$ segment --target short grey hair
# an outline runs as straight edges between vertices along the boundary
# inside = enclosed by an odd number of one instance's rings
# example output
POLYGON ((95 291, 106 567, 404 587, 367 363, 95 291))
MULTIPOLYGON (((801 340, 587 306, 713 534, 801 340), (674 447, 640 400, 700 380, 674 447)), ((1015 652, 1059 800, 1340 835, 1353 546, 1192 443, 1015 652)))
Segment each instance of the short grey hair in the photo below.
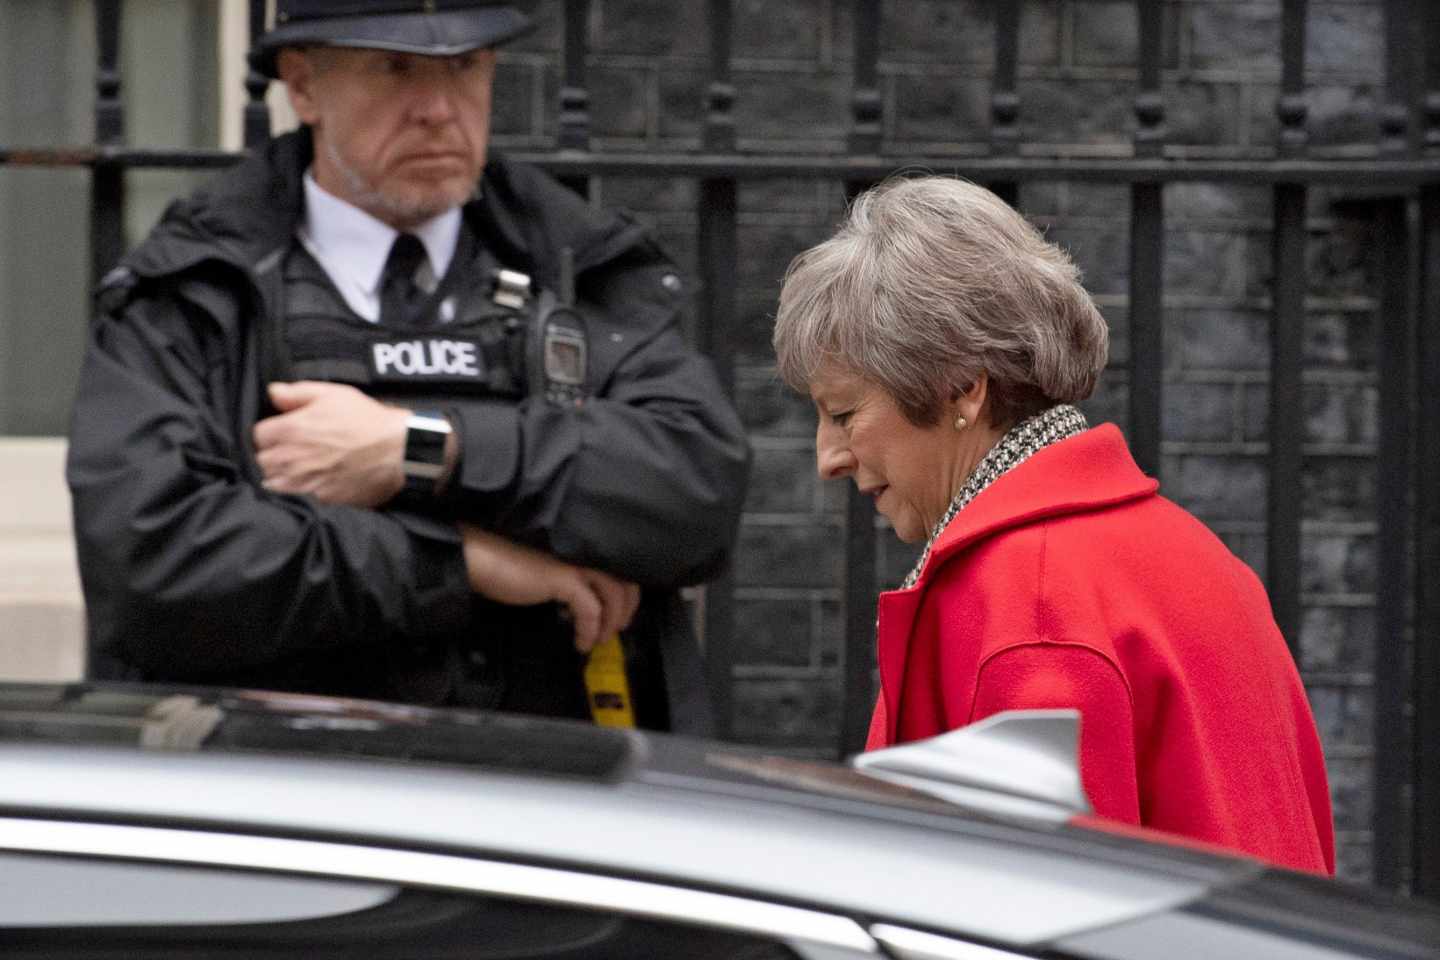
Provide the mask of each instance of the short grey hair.
POLYGON ((887 390, 908 420, 921 426, 936 423, 944 402, 987 373, 993 421, 1003 427, 1059 402, 1074 403, 1089 396, 1108 357, 1108 327, 1080 282, 1080 274, 1070 257, 999 197, 977 185, 954 177, 892 178, 857 197, 836 235, 795 257, 785 274, 773 334, 779 374, 802 393, 824 365, 836 364, 887 390))

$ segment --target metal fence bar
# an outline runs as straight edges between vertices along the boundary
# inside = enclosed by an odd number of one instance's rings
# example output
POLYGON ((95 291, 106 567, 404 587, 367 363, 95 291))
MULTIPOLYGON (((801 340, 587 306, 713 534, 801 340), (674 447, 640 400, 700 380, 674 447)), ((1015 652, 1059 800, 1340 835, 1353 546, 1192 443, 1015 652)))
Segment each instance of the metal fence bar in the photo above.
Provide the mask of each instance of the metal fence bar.
MULTIPOLYGON (((700 300, 698 334, 699 346, 710 357, 727 392, 734 395, 733 330, 735 326, 737 263, 737 188, 734 180, 708 179, 701 182, 699 193, 700 214, 698 248, 703 295, 700 300)), ((734 667, 733 573, 729 567, 706 586, 704 634, 716 721, 716 736, 728 740, 732 725, 732 687, 734 667)))
MULTIPOLYGON (((245 84, 247 91, 247 102, 244 110, 243 129, 243 141, 246 148, 259 147, 270 135, 271 125, 270 112, 265 97, 269 83, 268 79, 251 67, 247 69, 245 84)), ((265 31, 266 23, 267 0, 249 0, 249 30, 251 43, 265 31)))
POLYGON ((992 155, 1012 156, 1017 152, 1020 131, 1018 122, 1020 106, 1017 90, 1018 53, 1021 7, 1019 0, 995 0, 995 71, 992 83, 990 145, 992 155))
MULTIPOLYGON (((99 0, 96 7, 96 21, 98 56, 96 74, 95 133, 96 143, 101 147, 121 145, 125 137, 125 117, 120 97, 121 81, 119 62, 119 45, 121 22, 121 0, 99 0)), ((92 279, 97 280, 117 262, 124 253, 125 173, 121 165, 97 161, 93 168, 90 202, 92 279)))
POLYGON ((1385 0, 1385 45, 1386 49, 1385 100, 1380 112, 1380 148, 1382 155, 1400 155, 1410 151, 1411 76, 1414 60, 1417 14, 1413 0, 1385 0))
POLYGON ((1162 186, 1146 183, 1133 185, 1131 198, 1130 277, 1129 285, 1130 361, 1128 412, 1130 446, 1137 464, 1147 475, 1159 477, 1161 465, 1160 447, 1163 392, 1163 252, 1165 237, 1162 186))
MULTIPOLYGON (((645 152, 581 153, 549 150, 507 149, 506 157, 540 166, 557 176, 712 177, 757 180, 780 178, 876 182, 904 168, 943 170, 982 182, 997 181, 1139 184, 1197 183, 1259 185, 1302 182, 1313 186, 1413 188, 1440 180, 1440 156, 1357 159, 1224 159, 1185 157, 1146 158, 1068 157, 950 157, 781 154, 777 153, 645 152)), ((220 168, 238 162, 242 154, 221 150, 82 145, 73 147, 0 146, 0 165, 69 168, 108 164, 127 168, 170 169, 220 168)))
POLYGON ((1423 95, 1423 144, 1425 157, 1440 157, 1440 49, 1436 49, 1440 41, 1440 5, 1432 3, 1425 6, 1426 19, 1422 27, 1426 41, 1422 46, 1424 53, 1424 75, 1426 79, 1423 95))
MULTIPOLYGON (((1440 584, 1436 584, 1440 563, 1440 443, 1416 442, 1413 532, 1414 565, 1413 744, 1412 887, 1415 894, 1440 901, 1440 584)), ((1440 422, 1440 183, 1431 182, 1420 189, 1419 209, 1421 250, 1418 261, 1420 287, 1417 315, 1416 358, 1416 423, 1424 428, 1440 422)), ((1425 77, 1423 142, 1427 155, 1440 154, 1440 4, 1427 3, 1422 27, 1425 77)))
MULTIPOLYGON (((700 303, 699 343, 714 364, 727 392, 734 393, 734 338, 738 268, 737 231, 737 183, 732 177, 710 177, 700 180, 698 203, 698 252, 703 294, 700 303)), ((729 568, 706 586, 705 639, 718 738, 729 739, 733 723, 734 624, 733 575, 729 568)), ((703 133, 706 150, 732 151, 736 140, 732 110, 736 92, 731 82, 731 0, 710 0, 710 61, 711 79, 707 93, 708 112, 703 133)))
POLYGON ((558 147, 563 150, 588 150, 590 143, 590 110, 589 95, 586 85, 586 29, 590 0, 566 0, 564 11, 564 54, 563 81, 559 92, 558 147))
POLYGON ((734 150, 736 141, 733 110, 736 94, 731 75, 732 13, 730 0, 710 0, 710 61, 711 77, 706 94, 707 110, 703 137, 704 147, 708 151, 722 152, 734 150))
POLYGON ((1377 375, 1379 391, 1379 443, 1376 488, 1379 550, 1376 593, 1378 634, 1375 658, 1373 857, 1376 883, 1393 888, 1403 886, 1411 870, 1405 861, 1406 807, 1403 790, 1410 779, 1410 740, 1406 715, 1411 679, 1405 656, 1405 639, 1409 608, 1409 497, 1412 474, 1411 448, 1414 345, 1411 296, 1412 267, 1406 196, 1381 199, 1376 209, 1377 271, 1381 283, 1377 330, 1377 375))
POLYGON ((883 102, 878 86, 878 66, 881 19, 879 0, 853 0, 853 51, 854 59, 851 102, 852 108, 852 124, 848 142, 849 152, 853 155, 871 156, 879 153, 882 134, 883 102))
POLYGON ((1280 126, 1278 155, 1286 159, 1296 159, 1303 156, 1308 144, 1308 132, 1306 128, 1308 113, 1308 102, 1305 96, 1305 62, 1307 0, 1284 0, 1282 12, 1281 35, 1282 79, 1277 111, 1280 126))
MULTIPOLYGON (((1379 397, 1377 610, 1377 643, 1375 659, 1374 869, 1376 881, 1386 887, 1400 887, 1409 881, 1412 864, 1407 862, 1405 841, 1409 815, 1403 791, 1411 776, 1411 745, 1406 714, 1413 683, 1404 653, 1409 614, 1409 501, 1413 464, 1411 443, 1414 347, 1411 293, 1412 267, 1406 195, 1383 198, 1376 207, 1376 254, 1380 291, 1377 328, 1377 373, 1379 397)), ((1412 0, 1385 0, 1386 84, 1380 119, 1380 154, 1399 157, 1412 151, 1411 97, 1416 11, 1412 0)))
POLYGON ((1301 398, 1306 286, 1305 261, 1307 189, 1301 184, 1284 184, 1274 187, 1273 261, 1274 265, 1273 300, 1270 336, 1270 394, 1268 436, 1267 548, 1266 583, 1275 619, 1292 652, 1297 655, 1301 612, 1301 502, 1302 450, 1304 423, 1301 398))
MULTIPOLYGON (((587 152, 590 147, 591 124, 589 95, 586 82, 587 28, 591 0, 565 0, 562 45, 563 56, 562 81, 558 96, 558 124, 557 147, 563 151, 587 152)), ((560 181, 577 194, 589 197, 592 187, 594 171, 568 171, 558 174, 560 181)))
POLYGON ((845 647, 843 667, 840 740, 838 754, 842 758, 863 750, 875 697, 875 663, 878 592, 876 554, 876 512, 872 501, 860 494, 853 484, 848 484, 846 503, 845 578, 845 647))
MULTIPOLYGON (((1415 610, 1414 615, 1413 819, 1412 846, 1414 853, 1412 889, 1418 895, 1440 900, 1440 583, 1436 583, 1440 565, 1440 443, 1422 442, 1416 444, 1414 539, 1415 610)), ((1419 262, 1421 289, 1416 358, 1416 421, 1427 429, 1440 421, 1440 184, 1423 187, 1420 198, 1422 254, 1419 262)), ((1440 61, 1439 12, 1429 11, 1429 57, 1440 61)), ((1431 96, 1440 100, 1440 83, 1436 82, 1437 66, 1431 66, 1431 96)), ((1427 140, 1437 132, 1433 118, 1427 140)))
MULTIPOLYGON (((861 494, 855 484, 846 484, 844 570, 845 624, 840 730, 837 755, 842 758, 863 750, 866 739, 871 711, 874 706, 878 603, 878 589, 876 510, 872 499, 861 494)), ((847 200, 852 200, 869 185, 860 181, 846 184, 847 200)))
POLYGON ((103 147, 123 144, 125 137, 125 121, 122 101, 120 97, 121 85, 119 54, 122 6, 120 0, 98 0, 95 11, 96 19, 98 61, 96 73, 95 133, 96 143, 103 147))
MULTIPOLYGON (((838 756, 844 757, 864 748, 870 711, 873 705, 877 607, 876 514, 872 499, 861 495, 853 484, 847 484, 845 523, 845 629, 838 756)), ((854 63, 850 152, 857 155, 878 153, 883 119, 883 103, 877 87, 880 32, 882 28, 880 0, 854 0, 854 63)), ((844 184, 848 202, 874 182, 871 178, 849 178, 844 184)))
POLYGON ((1134 108, 1138 123, 1135 135, 1135 157, 1157 157, 1161 155, 1166 134, 1165 113, 1162 85, 1164 5, 1146 0, 1136 0, 1139 41, 1138 90, 1134 108))
MULTIPOLYGON (((1017 91, 1018 52, 1021 9, 1020 0, 995 0, 995 70, 992 82, 990 144, 991 154, 999 156, 1014 156, 1018 150, 1020 104, 1017 91)), ((1018 182, 1011 180, 997 180, 990 183, 990 189, 1012 206, 1018 206, 1018 182)))
MULTIPOLYGON (((1301 397, 1306 291, 1306 218, 1308 191, 1304 183, 1287 183, 1274 186, 1272 250, 1273 271, 1268 442, 1267 544, 1266 581, 1275 618, 1293 654, 1299 655, 1302 499, 1295 494, 1301 485, 1304 418, 1301 397)), ((1280 124, 1278 152, 1291 160, 1303 156, 1308 140, 1306 125, 1308 109, 1304 94, 1304 61, 1307 3, 1303 0, 1286 0, 1282 12, 1282 86, 1276 109, 1280 124)))
MULTIPOLYGON (((1138 465, 1149 475, 1159 476, 1163 388, 1163 279, 1164 235, 1163 188, 1159 182, 1133 184, 1129 290, 1131 345, 1128 410, 1130 446, 1138 465)), ((1139 89, 1134 105, 1138 123, 1134 146, 1136 157, 1158 158, 1162 152, 1165 130, 1161 75, 1164 3, 1136 0, 1140 42, 1139 89)))

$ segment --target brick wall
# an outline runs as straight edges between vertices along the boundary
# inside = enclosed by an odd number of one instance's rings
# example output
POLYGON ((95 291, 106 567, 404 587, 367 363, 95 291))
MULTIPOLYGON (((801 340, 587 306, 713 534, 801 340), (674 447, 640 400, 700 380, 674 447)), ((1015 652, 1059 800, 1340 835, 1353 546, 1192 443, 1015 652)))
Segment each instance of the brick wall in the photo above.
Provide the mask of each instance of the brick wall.
MULTIPOLYGON (((755 471, 735 566, 734 734, 742 739, 802 754, 833 753, 841 710, 843 489, 817 482, 812 460, 813 411, 774 381, 768 337, 779 280, 792 255, 829 234, 844 209, 838 183, 768 181, 741 184, 736 395, 756 448, 755 471)), ((1371 225, 1365 205, 1312 190, 1304 394, 1306 434, 1300 657, 1330 759, 1344 875, 1368 878, 1375 589, 1377 389, 1375 380, 1376 286, 1369 257, 1371 225)), ((1271 204, 1269 189, 1185 184, 1167 188, 1163 491, 1202 518, 1247 562, 1264 574, 1271 204)), ((1129 154, 1138 30, 1132 0, 1034 0, 1023 7, 1019 88, 1024 150, 1058 155, 1129 154)), ((1265 156, 1275 145, 1280 0, 1174 0, 1166 3, 1166 107, 1171 152, 1201 156, 1265 156)), ((736 0, 734 31, 737 135, 742 149, 843 151, 849 116, 852 29, 849 0, 736 0)), ((965 157, 984 153, 993 55, 991 4, 982 0, 890 0, 884 3, 880 69, 885 151, 901 166, 908 155, 965 157)), ((708 27, 702 0, 601 0, 591 25, 589 70, 595 146, 603 150, 695 148, 704 119, 708 27)), ((1086 409, 1092 419, 1125 423, 1129 196, 1125 187, 1040 183, 1023 188, 1019 206, 1074 255, 1113 330, 1112 367, 1086 409)), ((1311 139, 1316 152, 1364 152, 1374 143, 1384 57, 1379 0, 1311 0, 1307 54, 1311 139)), ((542 30, 504 56, 496 115, 499 146, 547 146, 554 142, 560 3, 537 4, 542 30)), ((683 263, 695 267, 695 185, 611 178, 600 185, 597 202, 630 206, 656 225, 683 263)), ((877 590, 899 582, 916 552, 880 531, 877 590)))

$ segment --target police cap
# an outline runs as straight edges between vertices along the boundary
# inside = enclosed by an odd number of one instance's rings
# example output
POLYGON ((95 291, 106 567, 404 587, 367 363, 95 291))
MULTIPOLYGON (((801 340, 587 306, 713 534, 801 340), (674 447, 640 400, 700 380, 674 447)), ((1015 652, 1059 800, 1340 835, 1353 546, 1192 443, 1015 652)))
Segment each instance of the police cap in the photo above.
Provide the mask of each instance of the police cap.
POLYGON ((257 72, 277 78, 276 58, 279 50, 286 47, 317 45, 380 49, 434 56, 449 56, 498 45, 521 36, 532 28, 532 21, 513 4, 491 0, 276 0, 273 28, 257 39, 249 57, 257 72))

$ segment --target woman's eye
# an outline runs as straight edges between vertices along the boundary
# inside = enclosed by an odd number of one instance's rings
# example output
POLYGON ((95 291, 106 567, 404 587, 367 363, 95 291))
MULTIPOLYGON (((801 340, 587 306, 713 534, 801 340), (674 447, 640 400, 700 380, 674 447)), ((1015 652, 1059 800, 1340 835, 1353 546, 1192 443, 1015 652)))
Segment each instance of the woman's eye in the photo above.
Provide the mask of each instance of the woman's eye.
POLYGON ((830 419, 835 425, 843 427, 848 423, 852 415, 852 411, 843 411, 829 414, 830 419))

